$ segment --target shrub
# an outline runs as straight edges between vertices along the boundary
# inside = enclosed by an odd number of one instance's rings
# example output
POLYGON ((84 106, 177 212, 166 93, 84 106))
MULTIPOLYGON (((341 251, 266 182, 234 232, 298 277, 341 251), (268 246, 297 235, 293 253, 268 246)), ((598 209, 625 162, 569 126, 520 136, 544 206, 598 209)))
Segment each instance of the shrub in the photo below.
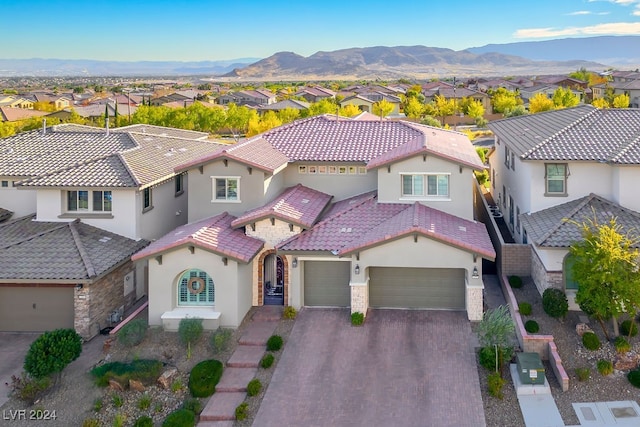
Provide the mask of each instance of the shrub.
POLYGON ((278 351, 282 348, 283 344, 283 340, 281 336, 277 335, 272 335, 267 341, 266 345, 266 349, 269 351, 278 351))
POLYGON ((617 352, 620 353, 625 353, 631 350, 631 346, 627 340, 622 336, 619 336, 615 338, 614 342, 614 346, 617 352))
POLYGON ((523 284, 521 277, 514 275, 508 277, 508 281, 511 287, 514 288, 520 288, 524 285, 523 284))
POLYGON ((131 347, 136 346, 142 342, 146 334, 147 326, 147 322, 143 319, 134 319, 128 323, 123 326, 118 333, 117 337, 119 342, 127 347, 131 347))
POLYGON ((183 385, 180 379, 177 379, 173 381, 170 387, 171 387, 171 391, 174 393, 176 393, 182 390, 183 389, 183 385))
POLYGON ((562 290, 555 288, 547 288, 543 293, 542 302, 544 311, 550 316, 556 318, 564 317, 568 311, 568 301, 565 294, 562 290))
POLYGON ((188 398, 183 402, 182 407, 182 409, 186 409, 191 411, 198 415, 200 414, 203 408, 202 409, 202 404, 199 399, 195 398, 188 398))
POLYGON ((272 366, 272 365, 274 362, 274 356, 271 354, 265 354, 261 360, 260 365, 262 368, 267 369, 272 366))
POLYGON ((600 341, 596 334, 593 332, 585 332, 583 335, 582 340, 584 347, 589 350, 594 351, 599 349, 601 345, 600 341))
POLYGON ((140 416, 135 422, 133 426, 134 427, 152 427, 154 426, 152 418, 148 416, 140 416))
POLYGON ((235 414, 236 420, 241 421, 245 420, 247 418, 248 414, 248 403, 244 402, 237 406, 235 410, 235 414))
POLYGON ((526 331, 529 333, 537 333, 539 330, 539 324, 534 320, 528 320, 525 324, 524 326, 526 331))
POLYGON ((626 320, 621 323, 620 328, 621 335, 635 337, 638 333, 638 327, 636 323, 631 320, 626 320))
POLYGON ((603 376, 607 376, 613 373, 613 364, 611 361, 602 359, 597 362, 597 369, 599 373, 603 376))
POLYGON ((351 314, 351 324, 355 326, 359 326, 363 324, 364 322, 364 314, 360 312, 355 312, 351 314))
POLYGON ((248 383, 247 388, 247 395, 250 396, 255 396, 261 391, 262 387, 262 385, 259 379, 253 379, 248 383))
POLYGON ((93 405, 93 409, 95 412, 99 412, 103 407, 104 404, 102 399, 100 398, 98 398, 94 400, 93 405))
POLYGON ((144 395, 140 397, 137 403, 137 405, 138 409, 142 410, 146 410, 150 408, 152 400, 150 396, 148 394, 144 394, 144 395))
POLYGON ((122 414, 119 413, 115 415, 112 426, 115 427, 123 427, 125 423, 126 419, 126 415, 122 414))
POLYGON ((87 418, 89 419, 85 419, 82 424, 82 427, 100 427, 101 425, 100 421, 97 419, 91 418, 87 418))
POLYGON ((223 364, 217 360, 211 359, 197 363, 191 371, 189 378, 189 389, 193 397, 207 397, 211 395, 215 392, 215 387, 219 381, 223 371, 223 364))
POLYGON ((228 349, 229 342, 234 332, 230 329, 219 329, 211 336, 211 345, 214 352, 217 353, 223 352, 228 349))
POLYGON ((185 409, 178 409, 167 416, 162 424, 162 427, 194 427, 196 422, 195 415, 192 411, 185 409))
MULTIPOLYGON (((479 361, 480 365, 491 371, 496 371, 496 356, 495 347, 491 346, 487 346, 481 348, 479 352, 479 361)), ((511 359, 513 350, 512 348, 504 348, 498 347, 499 351, 498 368, 501 367, 504 362, 511 359)))
POLYGON ((590 377, 590 369, 586 367, 580 367, 575 369, 576 376, 579 382, 587 381, 590 377))
POLYGON ((26 372, 34 378, 39 379, 49 375, 53 373, 62 371, 69 363, 78 358, 82 350, 82 338, 72 329, 58 329, 43 333, 32 343, 25 358, 24 368, 26 372))
POLYGON ((521 315, 529 316, 532 312, 532 307, 530 303, 526 302, 522 302, 518 304, 518 308, 521 315))
POLYGON ((629 381, 634 387, 639 388, 640 388, 640 370, 636 369, 631 371, 627 374, 627 377, 629 381))
POLYGON ((493 396, 501 400, 503 397, 502 389, 505 383, 505 381, 498 372, 494 372, 488 376, 487 380, 488 384, 488 390, 491 396, 493 396))
POLYGON ((24 373, 19 377, 14 375, 11 377, 12 381, 11 387, 15 395, 20 399, 31 404, 45 391, 50 387, 51 383, 50 377, 46 376, 42 378, 32 378, 24 373))
POLYGON ((121 362, 111 362, 92 369, 91 373, 96 379, 96 384, 103 387, 107 386, 112 379, 116 381, 124 387, 127 387, 130 379, 138 380, 147 385, 154 383, 162 372, 163 367, 162 362, 157 360, 139 359, 129 363, 121 362))
POLYGON ((182 318, 179 324, 178 331, 179 337, 183 344, 187 346, 187 359, 191 359, 191 344, 196 343, 201 337, 203 333, 204 328, 202 323, 202 319, 194 318, 182 318))
POLYGON ((119 408, 123 406, 123 400, 121 396, 117 394, 114 394, 112 397, 112 403, 114 407, 119 408))
POLYGON ((288 306, 284 308, 283 317, 286 319, 295 319, 297 315, 297 311, 294 307, 290 306, 288 306))

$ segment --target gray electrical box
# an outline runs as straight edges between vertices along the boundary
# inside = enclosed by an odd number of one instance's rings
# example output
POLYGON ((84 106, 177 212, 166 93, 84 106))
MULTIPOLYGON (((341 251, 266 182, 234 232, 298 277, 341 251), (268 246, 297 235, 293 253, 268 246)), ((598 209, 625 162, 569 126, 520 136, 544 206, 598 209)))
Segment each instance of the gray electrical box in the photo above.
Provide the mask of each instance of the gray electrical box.
POLYGON ((522 384, 539 384, 544 385, 545 381, 545 377, 544 368, 538 353, 518 353, 516 357, 517 363, 517 368, 522 384))

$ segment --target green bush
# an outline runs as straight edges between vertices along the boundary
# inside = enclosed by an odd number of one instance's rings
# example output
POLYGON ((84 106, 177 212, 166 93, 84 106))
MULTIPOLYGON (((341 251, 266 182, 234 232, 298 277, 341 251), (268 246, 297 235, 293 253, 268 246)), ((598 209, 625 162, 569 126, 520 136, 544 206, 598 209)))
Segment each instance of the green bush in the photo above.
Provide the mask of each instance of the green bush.
POLYGON ((110 380, 114 380, 124 387, 128 387, 129 380, 132 379, 140 381, 146 385, 153 384, 162 373, 163 366, 162 362, 157 360, 139 359, 129 363, 123 362, 112 362, 93 368, 90 372, 92 376, 96 378, 96 385, 103 387, 108 385, 110 380))
POLYGON ((212 395, 215 391, 215 387, 218 383, 223 373, 223 365, 219 360, 210 359, 201 362, 194 366, 190 373, 188 386, 192 396, 195 397, 207 397, 212 395))
POLYGON ((562 290, 555 288, 547 288, 543 293, 542 299, 543 307, 544 311, 550 316, 556 318, 560 318, 566 316, 568 309, 568 301, 565 294, 562 290))
MULTIPOLYGON (((479 364, 488 370, 492 371, 496 371, 496 356, 495 347, 491 346, 482 347, 479 351, 479 364)), ((504 362, 510 360, 512 356, 513 350, 512 348, 503 348, 499 347, 498 368, 502 366, 504 362)))
POLYGON ((136 420, 133 426, 134 427, 152 427, 154 426, 152 418, 148 416, 142 416, 137 419, 136 420))
POLYGON ((622 336, 619 336, 615 338, 614 342, 614 346, 616 350, 616 352, 621 353, 625 353, 631 350, 631 346, 627 340, 622 336))
POLYGON ((283 313, 283 317, 286 319, 295 319, 297 315, 297 311, 294 307, 290 306, 286 306, 288 307, 285 307, 283 313))
POLYGON ((600 341, 596 334, 593 332, 585 332, 582 337, 582 341, 585 348, 589 350, 594 351, 599 349, 601 345, 600 341))
POLYGON ((274 364, 274 359, 275 359, 273 355, 269 353, 264 355, 260 362, 260 366, 265 369, 267 369, 272 366, 273 362, 274 364))
POLYGON ((43 393, 51 386, 51 378, 47 376, 40 378, 32 378, 24 373, 19 377, 14 375, 11 377, 12 381, 11 388, 15 396, 19 399, 31 404, 43 393))
POLYGON ((82 424, 82 427, 100 427, 101 425, 100 421, 97 419, 91 418, 87 418, 89 419, 85 419, 82 424))
POLYGON ((137 405, 138 409, 142 410, 146 410, 150 408, 152 400, 150 396, 149 395, 145 393, 144 395, 140 397, 137 403, 137 405))
POLYGON ((136 346, 142 342, 145 337, 147 329, 147 324, 146 320, 142 319, 134 319, 128 323, 123 326, 119 331, 117 335, 119 342, 127 347, 131 347, 136 346))
POLYGON ((247 418, 248 414, 248 403, 244 402, 237 406, 235 410, 235 414, 236 420, 241 421, 245 420, 247 418))
POLYGON ((620 331, 621 335, 635 337, 638 333, 638 327, 636 323, 630 320, 626 320, 621 323, 620 327, 620 331))
POLYGON ((93 409, 95 412, 99 412, 103 407, 104 403, 102 399, 103 398, 98 398, 94 400, 93 405, 93 409))
POLYGON ((532 312, 532 307, 530 303, 526 302, 522 302, 518 304, 518 308, 521 315, 529 316, 532 312))
POLYGON ((123 414, 119 413, 115 415, 113 422, 112 427, 124 427, 126 416, 123 414))
POLYGON ((196 423, 196 418, 194 412, 186 409, 178 409, 167 416, 162 424, 162 427, 194 427, 196 423))
POLYGON ((525 324, 524 326, 526 331, 529 333, 533 334, 538 332, 539 330, 539 324, 534 320, 528 320, 525 324))
POLYGON ((278 351, 282 348, 283 344, 283 340, 281 336, 277 335, 272 335, 267 341, 266 345, 266 349, 269 351, 278 351))
POLYGON ((607 376, 613 373, 613 364, 611 361, 602 359, 597 362, 597 369, 599 373, 603 376, 607 376))
POLYGON ((255 396, 261 391, 262 387, 262 385, 259 379, 254 378, 248 383, 247 388, 247 395, 250 396, 255 396))
POLYGON ((27 373, 34 378, 39 379, 49 375, 53 373, 62 371, 69 363, 78 358, 82 350, 82 338, 72 329, 58 329, 43 333, 32 343, 25 358, 24 368, 27 373))
POLYGON ((580 367, 575 369, 576 376, 578 380, 578 381, 582 382, 587 381, 590 377, 590 369, 586 367, 580 367))
POLYGON ((229 346, 229 343, 234 332, 230 329, 219 329, 211 336, 211 346, 214 352, 217 353, 223 352, 227 350, 229 346))
POLYGON ((114 407, 118 408, 122 407, 124 403, 123 399, 120 395, 116 394, 115 393, 112 397, 112 403, 114 407))
POLYGON ((204 328, 202 319, 194 318, 184 318, 179 322, 178 333, 179 337, 181 341, 184 345, 194 344, 200 339, 203 333, 204 328))
POLYGON ((627 377, 629 381, 634 387, 639 388, 640 388, 640 370, 636 369, 631 371, 627 374, 627 377))
POLYGON ((200 414, 203 408, 202 409, 202 404, 199 399, 195 398, 188 398, 183 402, 182 407, 182 409, 186 409, 191 411, 198 415, 200 414))
POLYGON ((521 278, 521 277, 514 275, 508 277, 508 281, 511 287, 514 288, 520 288, 523 286, 523 282, 521 278))
POLYGON ((487 377, 488 386, 488 390, 491 396, 493 396, 499 399, 503 399, 502 389, 505 383, 505 381, 498 372, 494 372, 487 377))
POLYGON ((364 314, 360 312, 355 312, 351 314, 351 324, 354 326, 359 326, 363 324, 364 322, 364 314))

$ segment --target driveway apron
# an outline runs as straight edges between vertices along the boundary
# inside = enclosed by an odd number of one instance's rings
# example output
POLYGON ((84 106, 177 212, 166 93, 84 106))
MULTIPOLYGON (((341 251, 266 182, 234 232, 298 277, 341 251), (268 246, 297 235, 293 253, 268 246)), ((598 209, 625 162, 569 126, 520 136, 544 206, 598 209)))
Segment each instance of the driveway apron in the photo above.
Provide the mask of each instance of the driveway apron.
POLYGON ((485 422, 470 325, 465 312, 402 310, 371 310, 362 327, 351 327, 349 309, 314 309, 301 309, 254 422, 255 426, 384 426, 485 427, 485 422))

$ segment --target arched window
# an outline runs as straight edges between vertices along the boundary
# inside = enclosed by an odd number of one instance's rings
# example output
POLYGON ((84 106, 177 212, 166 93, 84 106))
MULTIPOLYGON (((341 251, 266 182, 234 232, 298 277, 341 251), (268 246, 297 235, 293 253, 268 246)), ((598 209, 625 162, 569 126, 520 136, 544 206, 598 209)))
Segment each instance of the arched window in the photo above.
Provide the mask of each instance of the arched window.
POLYGON ((563 269, 564 273, 565 285, 565 289, 570 290, 578 290, 578 284, 573 277, 572 269, 575 261, 575 256, 568 254, 564 259, 564 267, 563 269))
POLYGON ((178 305, 188 306, 189 305, 213 305, 215 301, 214 283, 210 276, 204 271, 197 269, 192 269, 184 272, 179 279, 178 284, 178 305))

